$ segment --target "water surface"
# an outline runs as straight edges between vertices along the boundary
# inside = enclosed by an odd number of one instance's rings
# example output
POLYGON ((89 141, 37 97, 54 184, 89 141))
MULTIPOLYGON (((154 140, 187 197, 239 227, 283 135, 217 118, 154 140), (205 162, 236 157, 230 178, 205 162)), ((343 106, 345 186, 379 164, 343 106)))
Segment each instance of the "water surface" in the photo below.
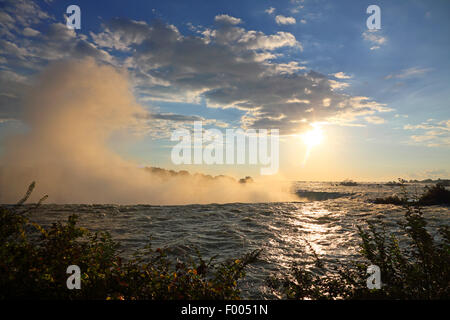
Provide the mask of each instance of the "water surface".
MULTIPOLYGON (((373 204, 367 201, 376 197, 401 193, 401 188, 370 183, 351 187, 341 186, 327 182, 318 183, 298 182, 293 185, 293 191, 299 195, 299 202, 269 203, 240 203, 172 206, 132 205, 44 205, 35 212, 32 219, 46 225, 58 220, 66 220, 68 215, 75 213, 80 215, 79 224, 94 231, 109 231, 114 239, 120 241, 124 256, 147 244, 149 236, 152 236, 152 247, 170 248, 177 254, 191 254, 194 246, 207 258, 218 254, 218 259, 235 258, 256 249, 263 249, 260 261, 250 266, 245 280, 240 285, 244 298, 275 298, 264 282, 270 274, 287 274, 292 263, 306 258, 307 253, 311 253, 307 241, 321 258, 331 266, 352 261, 357 257, 359 239, 357 235, 357 225, 365 225, 366 220, 382 220, 388 227, 389 232, 402 236, 397 223, 404 217, 404 209, 398 206, 373 204)), ((431 227, 437 223, 450 225, 450 208, 440 206, 432 206, 423 210, 431 227)), ((421 194, 423 185, 418 186, 408 186, 408 192, 421 194)))

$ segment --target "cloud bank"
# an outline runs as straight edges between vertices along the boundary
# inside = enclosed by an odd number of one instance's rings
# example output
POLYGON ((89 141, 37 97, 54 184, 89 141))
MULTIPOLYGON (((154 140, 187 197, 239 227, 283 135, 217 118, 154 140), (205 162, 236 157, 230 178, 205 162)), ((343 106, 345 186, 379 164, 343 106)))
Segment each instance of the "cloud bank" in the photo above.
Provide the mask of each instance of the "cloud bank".
POLYGON ((310 122, 327 121, 344 125, 357 120, 364 121, 364 117, 392 110, 366 97, 351 97, 341 92, 348 84, 342 81, 343 77, 333 79, 314 71, 308 71, 296 61, 280 62, 275 58, 283 55, 283 50, 295 50, 299 52, 303 50, 302 44, 290 33, 281 31, 269 36, 259 31, 247 30, 237 25, 242 20, 221 14, 214 19, 219 22, 215 28, 196 29, 197 36, 183 36, 175 26, 159 22, 149 25, 145 22, 116 18, 104 26, 104 32, 91 35, 96 45, 103 50, 119 50, 128 54, 127 63, 138 84, 139 93, 146 99, 156 101, 195 102, 204 99, 209 108, 234 108, 243 112, 240 122, 243 128, 275 128, 280 129, 281 134, 292 134, 300 132, 309 127, 310 122), (322 103, 325 99, 330 102, 326 105, 322 103))
MULTIPOLYGON (((314 122, 329 122, 340 125, 349 125, 367 123, 366 119, 391 110, 367 97, 352 97, 341 91, 350 85, 341 77, 330 78, 313 70, 307 70, 306 66, 290 58, 290 53, 301 54, 304 46, 291 32, 280 31, 270 34, 244 28, 244 20, 225 14, 221 14, 212 19, 213 25, 207 27, 191 26, 192 34, 186 35, 181 33, 176 26, 156 20, 151 23, 124 18, 115 18, 103 24, 97 33, 91 32, 87 35, 70 30, 34 5, 30 8, 22 1, 8 1, 7 9, 0 18, 0 22, 5 26, 0 48, 0 62, 8 63, 8 68, 0 69, 0 81, 2 89, 0 93, 0 119, 20 119, 23 96, 27 89, 29 75, 38 72, 49 63, 69 58, 83 59, 89 56, 100 62, 127 68, 132 79, 133 91, 140 102, 151 104, 162 102, 205 104, 210 108, 238 110, 237 117, 232 123, 245 129, 279 129, 282 135, 297 134, 311 128, 310 124, 314 122), (40 13, 31 18, 28 13, 33 10, 40 13), (34 32, 36 25, 41 26, 39 33, 34 32)), ((148 129, 148 133, 157 137, 166 137, 165 131, 176 123, 181 123, 182 115, 160 115, 159 120, 172 123, 148 129)), ((199 111, 193 110, 187 114, 193 114, 199 111)))

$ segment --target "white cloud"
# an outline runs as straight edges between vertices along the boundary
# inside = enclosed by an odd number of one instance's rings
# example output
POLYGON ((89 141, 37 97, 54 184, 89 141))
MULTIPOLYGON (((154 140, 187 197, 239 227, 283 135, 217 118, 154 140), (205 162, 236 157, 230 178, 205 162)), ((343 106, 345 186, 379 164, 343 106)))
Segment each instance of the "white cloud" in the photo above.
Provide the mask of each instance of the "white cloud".
MULTIPOLYGON (((309 122, 328 121, 342 125, 357 125, 363 118, 392 110, 368 97, 352 97, 337 90, 349 86, 338 77, 334 80, 313 70, 307 71, 305 66, 287 58, 277 62, 282 55, 282 48, 303 49, 301 44, 290 32, 279 32, 272 34, 251 30, 238 26, 243 20, 226 15, 220 15, 215 18, 216 24, 209 29, 197 27, 195 36, 184 36, 175 26, 158 21, 151 24, 118 17, 104 24, 98 33, 91 33, 89 38, 76 33, 60 23, 51 24, 35 37, 28 37, 25 42, 19 39, 9 41, 1 39, 0 54, 10 64, 19 65, 30 64, 29 70, 38 70, 40 66, 52 61, 67 58, 78 58, 91 57, 121 67, 127 67, 132 79, 133 89, 139 101, 166 101, 199 103, 204 99, 208 107, 240 109, 244 115, 239 119, 243 127, 280 129, 281 134, 297 133, 308 127, 309 122)), ((11 102, 12 97, 0 96, 0 117, 12 118, 13 111, 20 111, 11 102)), ((154 118, 161 122, 176 122, 189 121, 193 118, 172 114, 154 114, 154 118)), ((4 77, 9 83, 0 85, 1 88, 18 88, 6 91, 20 98, 22 82, 12 83, 12 76, 5 73, 4 77)))
POLYGON ((273 7, 271 7, 265 10, 265 12, 269 14, 273 14, 274 13, 276 9, 273 7))
POLYGON ((303 3, 305 1, 301 0, 292 0, 290 1, 294 6, 294 7, 290 9, 290 12, 294 14, 299 12, 300 10, 304 8, 304 6, 299 4, 299 3, 303 3))
POLYGON ((428 72, 432 71, 432 69, 430 68, 425 68, 413 67, 411 68, 405 69, 400 71, 399 73, 395 73, 387 75, 385 78, 386 79, 398 78, 401 79, 415 77, 422 75, 428 72))
POLYGON ((300 66, 297 61, 292 61, 288 63, 276 63, 266 64, 269 66, 273 67, 265 74, 293 74, 300 70, 304 70, 307 68, 303 66, 300 66))
POLYGON ((249 31, 247 32, 243 32, 241 36, 238 40, 238 43, 242 44, 246 44, 246 48, 253 50, 259 49, 272 50, 283 47, 297 47, 301 50, 303 50, 302 46, 291 33, 285 32, 277 32, 276 34, 267 36, 261 32, 253 31, 249 31))
POLYGON ((19 25, 23 27, 28 27, 32 25, 51 18, 51 16, 40 8, 35 2, 26 0, 3 0, 2 10, 4 13, 0 17, 0 21, 11 20, 6 16, 14 17, 14 25, 8 25, 12 28, 19 30, 19 25))
POLYGON ((301 12, 299 11, 305 7, 302 5, 300 5, 295 7, 291 9, 290 8, 290 12, 293 14, 297 14, 295 13, 301 12))
POLYGON ((330 79, 329 82, 330 82, 330 86, 332 89, 333 90, 341 90, 345 88, 349 87, 349 84, 344 82, 341 82, 330 79))
POLYGON ((23 30, 23 35, 28 37, 32 37, 36 36, 40 34, 40 32, 34 29, 27 27, 23 30))
POLYGON ((371 31, 366 31, 363 33, 363 37, 364 39, 376 44, 381 45, 385 43, 386 42, 386 38, 378 34, 377 35, 377 31, 369 30, 371 31))
POLYGON ((130 45, 141 44, 150 30, 148 25, 143 21, 139 21, 128 19, 112 19, 107 26, 103 25, 104 31, 97 34, 90 32, 90 34, 94 42, 100 47, 113 48, 117 50, 127 51, 130 45))
POLYGON ((448 170, 444 169, 431 169, 429 170, 424 170, 417 172, 409 173, 409 177, 413 179, 417 179, 421 180, 426 179, 436 179, 440 178, 442 179, 446 179, 450 177, 450 173, 448 170))
POLYGON ((346 74, 343 72, 338 72, 333 74, 332 74, 335 78, 340 79, 348 79, 352 78, 351 76, 346 74))
POLYGON ((367 122, 374 124, 382 124, 386 121, 384 119, 378 116, 368 116, 364 118, 367 122))
POLYGON ((362 35, 363 39, 371 43, 373 47, 370 47, 370 50, 374 50, 378 49, 387 42, 387 38, 379 34, 379 30, 367 30, 362 33, 362 35))
POLYGON ((296 23, 296 19, 293 17, 288 17, 281 15, 277 15, 275 18, 276 23, 280 25, 285 25, 294 24, 296 23))
POLYGON ((285 102, 288 103, 301 103, 310 104, 310 101, 305 99, 303 100, 299 100, 301 99, 293 98, 295 99, 290 99, 285 102))
POLYGON ((242 22, 243 21, 239 18, 236 18, 228 15, 226 14, 221 14, 223 15, 219 15, 215 16, 215 20, 216 22, 227 23, 233 25, 241 24, 242 22))
POLYGON ((404 130, 414 131, 416 133, 410 136, 412 142, 416 143, 430 147, 450 147, 450 120, 444 120, 436 122, 434 119, 430 119, 425 122, 416 125, 412 125, 408 124, 404 126, 404 130))

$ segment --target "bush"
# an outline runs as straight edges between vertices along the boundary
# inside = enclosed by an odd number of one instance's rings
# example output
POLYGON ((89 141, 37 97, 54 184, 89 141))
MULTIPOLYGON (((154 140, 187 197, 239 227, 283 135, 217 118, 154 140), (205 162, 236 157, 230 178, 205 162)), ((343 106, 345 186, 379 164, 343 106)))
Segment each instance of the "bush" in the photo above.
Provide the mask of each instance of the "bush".
POLYGON ((260 251, 255 251, 239 259, 229 260, 223 263, 215 263, 213 258, 206 262, 198 253, 196 258, 190 258, 183 262, 174 263, 168 256, 168 250, 158 249, 154 250, 149 246, 135 253, 133 258, 126 261, 118 255, 118 245, 106 231, 93 233, 76 225, 77 215, 71 215, 66 224, 58 222, 47 228, 29 221, 29 210, 24 210, 23 204, 28 198, 34 187, 33 182, 25 196, 14 210, 0 207, 0 299, 18 298, 23 299, 239 299, 240 293, 236 283, 245 275, 246 266, 257 259, 260 251), (78 265, 81 270, 81 290, 68 290, 65 282, 69 276, 66 272, 68 265, 78 265))
POLYGON ((450 205, 450 191, 446 189, 444 185, 438 183, 434 186, 431 187, 427 186, 425 188, 426 190, 424 194, 418 200, 419 204, 424 206, 427 205, 450 205))
POLYGON ((279 295, 288 299, 450 299, 450 232, 448 226, 442 226, 434 230, 435 238, 426 229, 427 224, 419 206, 406 206, 405 220, 400 224, 407 237, 401 241, 393 235, 388 236, 383 225, 369 223, 366 229, 358 227, 361 243, 361 262, 336 268, 333 274, 327 273, 322 262, 316 255, 314 267, 308 267, 308 263, 297 264, 292 267, 290 276, 282 278, 273 276, 269 280, 269 286, 279 295), (380 268, 382 285, 381 289, 368 289, 366 283, 368 276, 366 272, 368 266, 374 264, 380 268))
MULTIPOLYGON (((199 254, 176 263, 168 257, 169 250, 147 248, 135 252, 132 259, 126 260, 120 257, 117 244, 106 231, 93 233, 77 226, 77 215, 71 215, 65 225, 59 222, 45 228, 29 220, 29 214, 45 197, 34 207, 23 206, 34 188, 34 182, 24 197, 14 209, 0 208, 0 299, 207 299, 239 299, 238 281, 244 277, 247 265, 257 259, 260 251, 255 251, 239 259, 234 259, 221 263, 215 263, 213 258, 205 262, 199 254), (73 264, 78 265, 82 273, 81 290, 67 290, 66 283, 67 277, 66 268, 73 264)), ((418 202, 413 206, 405 204, 405 219, 399 224, 406 236, 399 238, 387 234, 384 225, 370 222, 366 228, 358 227, 361 251, 360 262, 338 267, 331 274, 313 250, 312 259, 293 265, 288 277, 271 276, 267 283, 277 295, 289 299, 450 299, 450 232, 448 226, 442 226, 430 233, 418 202), (368 265, 376 264, 381 270, 382 288, 369 290, 366 283, 368 265)))
POLYGON ((383 198, 377 198, 369 202, 377 204, 387 204, 400 205, 404 206, 409 204, 412 205, 430 206, 431 205, 450 205, 450 191, 446 189, 443 184, 439 183, 433 186, 425 186, 425 192, 420 196, 415 196, 415 198, 410 201, 408 199, 408 195, 405 190, 405 180, 399 179, 399 185, 403 188, 402 194, 402 198, 396 195, 383 198))

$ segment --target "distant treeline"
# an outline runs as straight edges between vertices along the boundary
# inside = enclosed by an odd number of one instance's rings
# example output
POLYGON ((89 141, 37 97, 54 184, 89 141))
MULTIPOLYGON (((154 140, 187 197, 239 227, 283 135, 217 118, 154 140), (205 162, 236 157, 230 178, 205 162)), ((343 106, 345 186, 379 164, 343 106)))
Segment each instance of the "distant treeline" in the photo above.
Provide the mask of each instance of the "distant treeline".
POLYGON ((245 183, 249 183, 254 181, 250 176, 247 176, 238 180, 232 177, 225 175, 219 175, 215 176, 199 173, 195 173, 191 174, 189 171, 185 170, 176 171, 174 170, 169 170, 157 167, 146 167, 143 169, 151 173, 163 177, 174 177, 178 176, 191 177, 197 177, 206 179, 210 180, 214 180, 225 179, 234 182, 245 183))
POLYGON ((445 186, 450 186, 450 179, 440 179, 440 178, 436 180, 431 179, 417 180, 409 180, 410 183, 428 183, 439 184, 445 186))

